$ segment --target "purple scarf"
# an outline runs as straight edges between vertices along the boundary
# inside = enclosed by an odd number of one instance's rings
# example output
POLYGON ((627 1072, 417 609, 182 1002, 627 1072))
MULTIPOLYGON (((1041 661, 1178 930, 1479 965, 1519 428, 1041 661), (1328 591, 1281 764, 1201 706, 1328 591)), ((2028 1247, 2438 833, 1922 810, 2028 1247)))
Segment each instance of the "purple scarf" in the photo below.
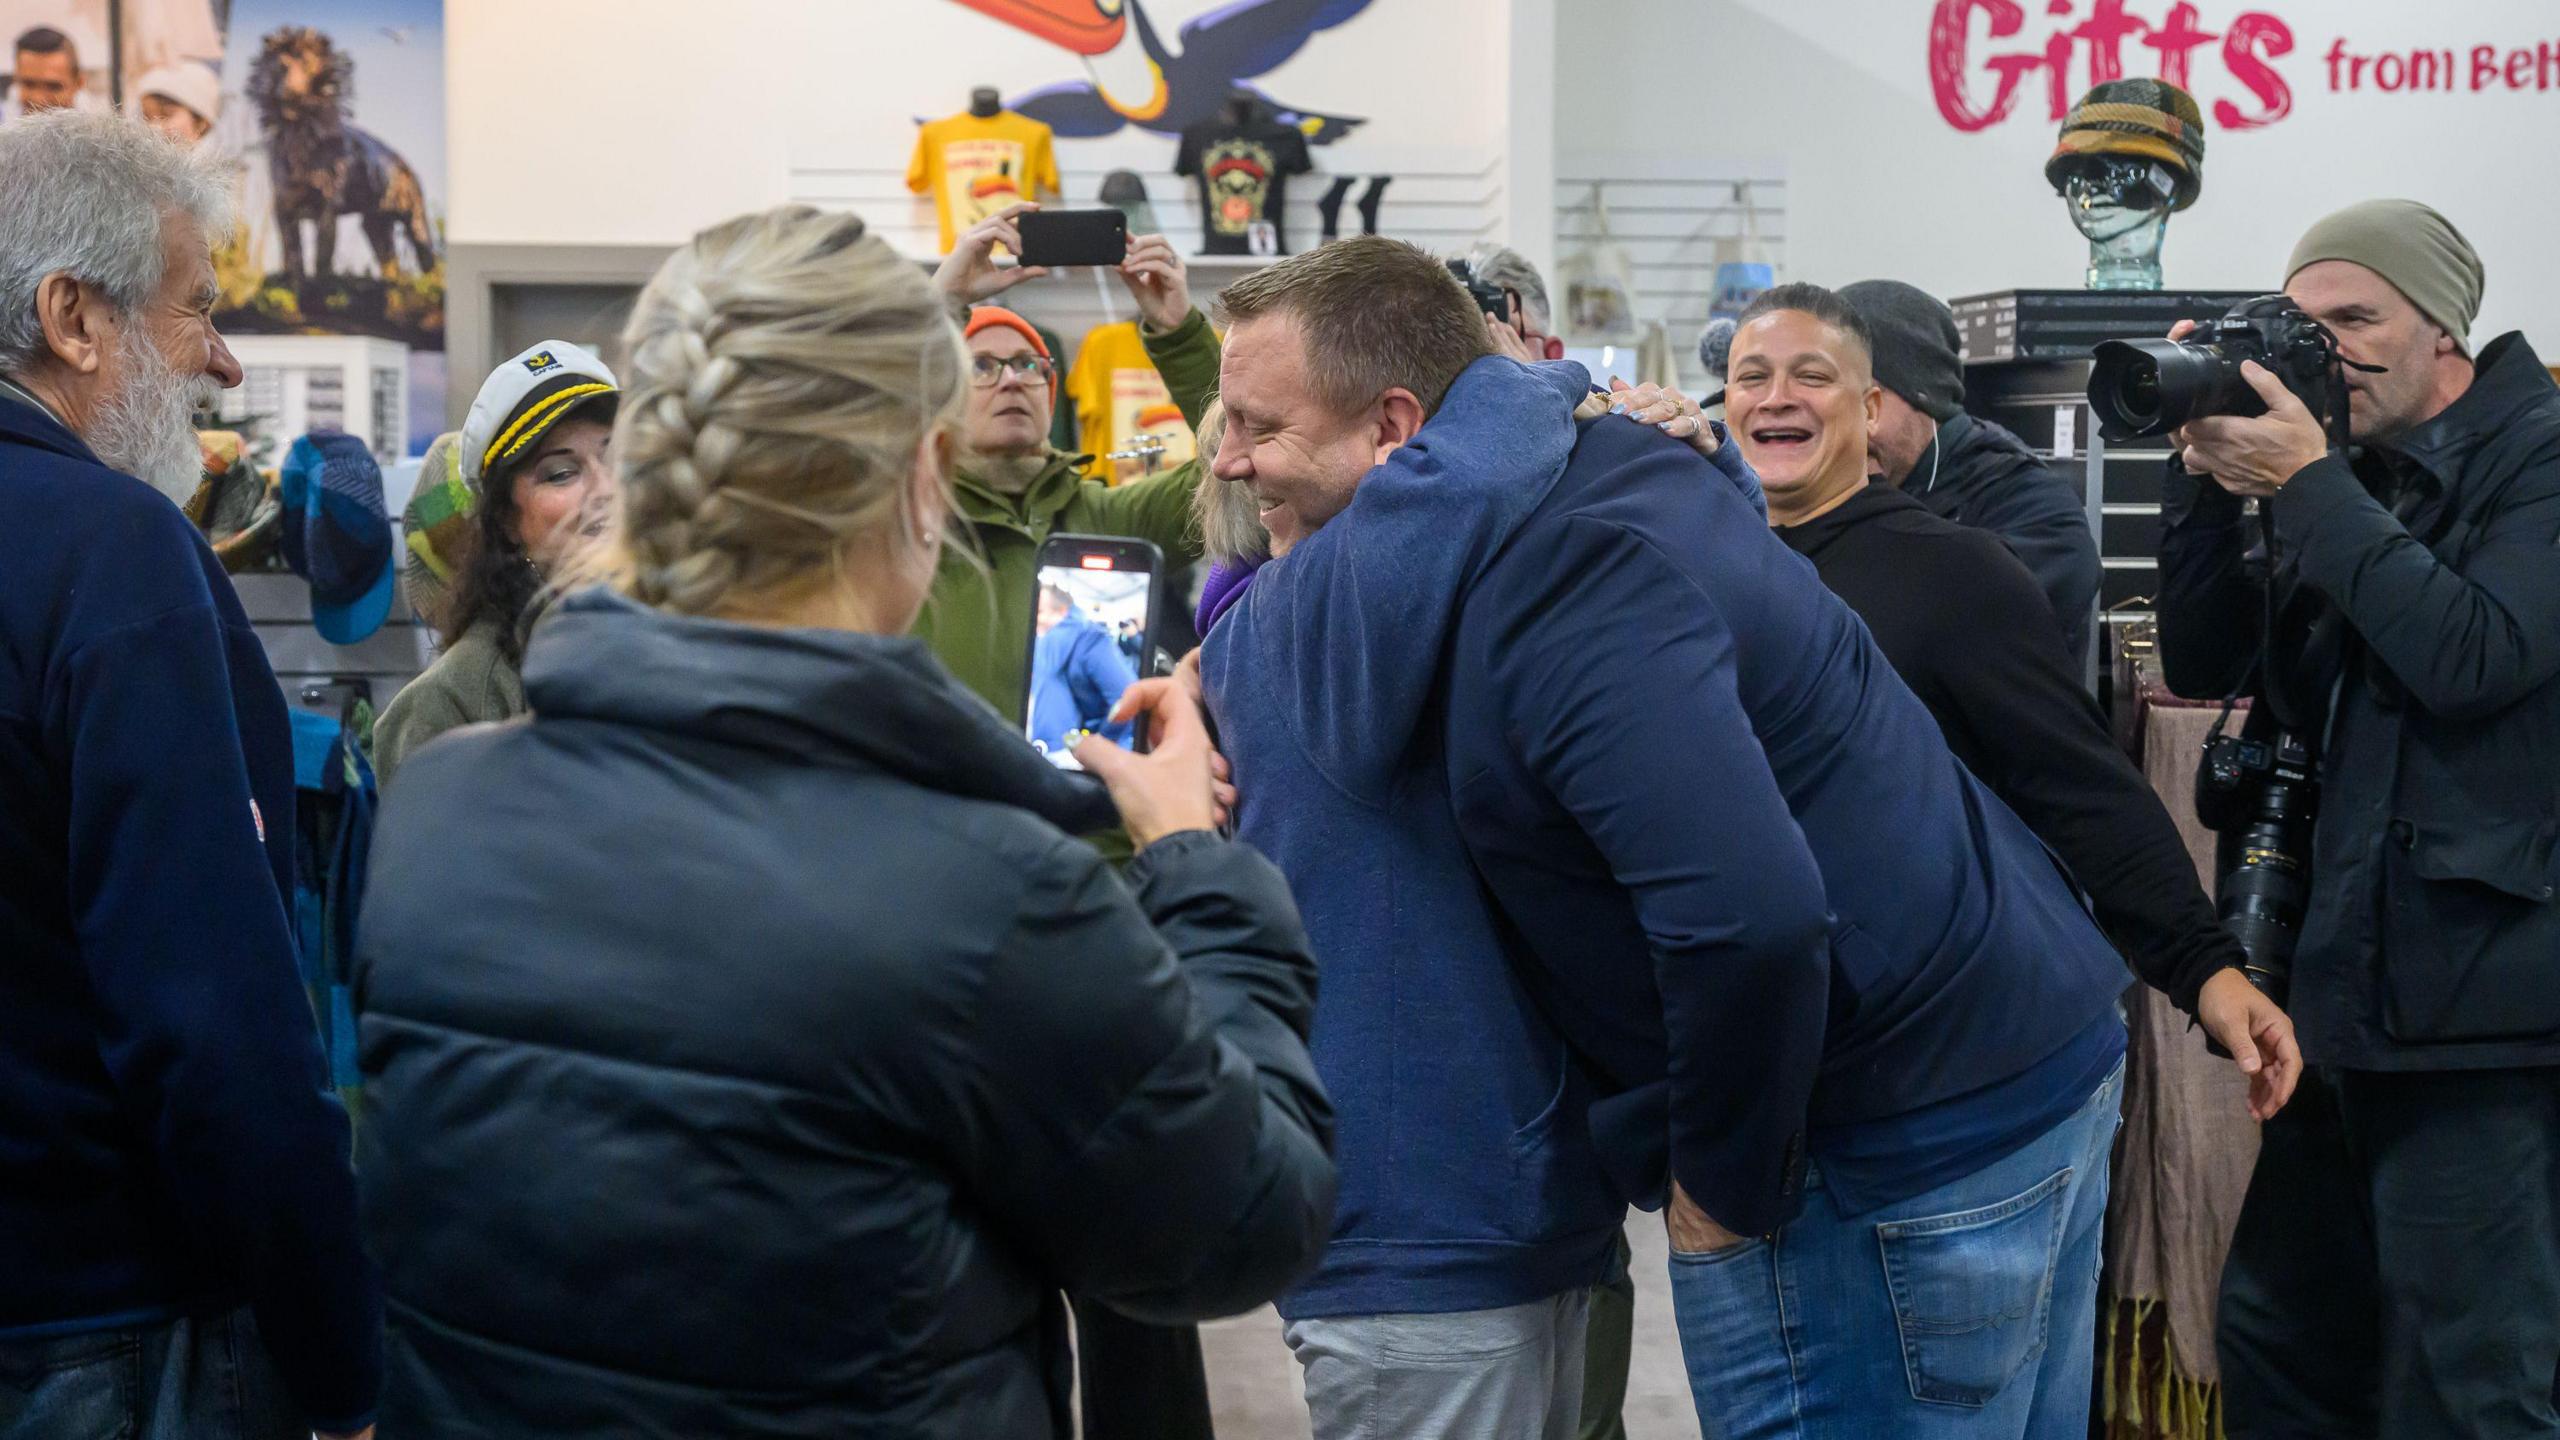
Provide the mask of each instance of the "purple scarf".
POLYGON ((1206 579, 1195 618, 1195 632, 1205 640, 1218 620, 1240 600, 1248 589, 1263 560, 1214 563, 1206 579))

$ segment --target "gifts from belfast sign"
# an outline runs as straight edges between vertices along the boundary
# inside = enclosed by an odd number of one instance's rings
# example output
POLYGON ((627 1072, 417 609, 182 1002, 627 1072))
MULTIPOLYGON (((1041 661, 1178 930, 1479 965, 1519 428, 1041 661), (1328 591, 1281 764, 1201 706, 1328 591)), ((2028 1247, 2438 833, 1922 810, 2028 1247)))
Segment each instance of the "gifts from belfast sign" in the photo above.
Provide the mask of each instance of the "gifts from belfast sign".
POLYGON ((2344 95, 2549 92, 2560 88, 2560 37, 2449 37, 2433 44, 2360 46, 2350 34, 2318 34, 2312 27, 2335 23, 2336 8, 2324 3, 2242 12, 2222 22, 2206 21, 2195 4, 2113 0, 2047 0, 2039 6, 2008 0, 1936 0, 1927 36, 1929 84, 1940 116, 1957 131, 1979 132, 2013 119, 2058 124, 2076 97, 2095 84, 2131 76, 2154 76, 2197 94, 2218 128, 2243 131, 2278 124, 2291 114, 2297 90, 2309 86, 2344 95))

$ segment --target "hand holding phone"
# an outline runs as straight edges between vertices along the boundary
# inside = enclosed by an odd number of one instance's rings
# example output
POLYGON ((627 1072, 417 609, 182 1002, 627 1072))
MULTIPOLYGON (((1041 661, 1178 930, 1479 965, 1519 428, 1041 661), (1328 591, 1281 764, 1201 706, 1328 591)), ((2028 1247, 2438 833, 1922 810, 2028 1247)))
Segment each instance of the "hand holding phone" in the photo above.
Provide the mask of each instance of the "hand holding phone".
POLYGON ((1007 267, 996 263, 995 250, 1002 245, 1018 256, 1022 245, 1018 223, 1039 210, 1035 202, 1023 202, 985 218, 962 233, 934 276, 934 284, 946 298, 962 304, 973 304, 988 300, 1027 281, 1043 277, 1049 271, 1026 262, 1007 267))
POLYGON ((1196 830, 1218 830, 1223 826, 1232 791, 1218 776, 1224 763, 1211 746, 1204 717, 1192 692, 1170 677, 1133 687, 1116 713, 1153 736, 1154 747, 1144 756, 1127 753, 1100 736, 1088 736, 1077 745, 1076 757, 1107 786, 1135 846, 1141 850, 1170 835, 1196 830))

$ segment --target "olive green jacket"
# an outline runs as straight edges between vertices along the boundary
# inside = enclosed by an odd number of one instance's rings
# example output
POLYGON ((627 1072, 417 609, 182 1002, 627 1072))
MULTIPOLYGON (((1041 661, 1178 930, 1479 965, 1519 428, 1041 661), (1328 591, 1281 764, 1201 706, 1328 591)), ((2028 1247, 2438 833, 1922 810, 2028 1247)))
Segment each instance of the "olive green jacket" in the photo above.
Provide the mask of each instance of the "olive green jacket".
MULTIPOLYGON (((983 574, 963 554, 947 552, 915 631, 957 677, 1011 720, 1020 716, 1026 692, 1037 552, 1052 532, 1149 539, 1163 550, 1168 567, 1181 567, 1201 558, 1201 541, 1193 519, 1192 497, 1204 467, 1199 459, 1118 487, 1108 487, 1084 475, 1090 457, 1052 450, 1043 468, 1019 495, 1003 494, 964 468, 955 479, 958 508, 970 525, 987 566, 983 574)), ((1216 389, 1222 347, 1205 318, 1196 308, 1180 327, 1160 335, 1140 326, 1144 343, 1187 422, 1195 426, 1216 389)))
POLYGON ((399 691, 382 712, 373 730, 373 764, 379 783, 387 789, 401 763, 420 746, 445 733, 469 724, 503 720, 525 713, 529 709, 519 668, 508 663, 500 647, 498 623, 485 619, 469 628, 422 673, 399 691))

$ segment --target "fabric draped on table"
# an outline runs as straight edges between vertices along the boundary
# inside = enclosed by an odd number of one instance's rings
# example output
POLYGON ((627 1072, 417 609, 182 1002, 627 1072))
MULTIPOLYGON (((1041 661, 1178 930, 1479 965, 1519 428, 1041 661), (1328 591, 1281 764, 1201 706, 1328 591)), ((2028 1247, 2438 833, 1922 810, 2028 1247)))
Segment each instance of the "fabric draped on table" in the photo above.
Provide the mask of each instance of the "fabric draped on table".
MULTIPOLYGON (((2100 1417, 2108 1440, 2219 1440, 2223 1432, 2214 1338, 2220 1276, 2258 1151, 2258 1128, 2246 1112, 2246 1081, 2229 1062, 2208 1054, 2205 1036, 2157 992, 2137 984, 2127 995, 2129 1034, 2123 1110, 2107 1224, 2101 1342, 2100 1417)), ((2207 890, 2212 888, 2216 836, 2195 818, 2191 791, 2199 752, 2220 708, 2219 702, 2189 702, 2153 684, 2141 688, 2137 756, 2188 845, 2207 890)))

